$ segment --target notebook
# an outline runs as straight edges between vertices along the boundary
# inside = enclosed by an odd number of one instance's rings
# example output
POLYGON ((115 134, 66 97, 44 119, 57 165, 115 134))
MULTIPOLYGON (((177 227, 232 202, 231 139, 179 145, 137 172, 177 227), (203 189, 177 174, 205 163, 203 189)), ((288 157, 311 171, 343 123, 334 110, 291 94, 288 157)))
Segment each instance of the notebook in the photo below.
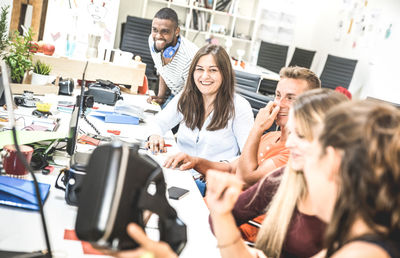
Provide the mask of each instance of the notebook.
MULTIPOLYGON (((38 207, 33 181, 22 179, 14 178, 6 176, 0 176, 0 204, 10 206, 33 210, 39 210, 39 205, 38 207)), ((42 202, 44 203, 49 193, 50 185, 43 183, 39 183, 39 188, 41 196, 42 202)))

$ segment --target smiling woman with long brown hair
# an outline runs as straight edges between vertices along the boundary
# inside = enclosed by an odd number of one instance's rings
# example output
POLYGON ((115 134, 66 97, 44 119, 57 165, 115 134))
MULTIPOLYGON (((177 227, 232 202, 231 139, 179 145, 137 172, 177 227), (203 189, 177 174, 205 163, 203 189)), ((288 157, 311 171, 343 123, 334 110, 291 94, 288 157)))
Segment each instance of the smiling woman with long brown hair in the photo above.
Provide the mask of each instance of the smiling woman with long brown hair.
POLYGON ((178 95, 155 117, 153 125, 154 130, 149 138, 147 145, 150 150, 166 152, 163 135, 179 123, 179 129, 176 135, 178 147, 182 152, 214 161, 231 159, 239 155, 243 147, 254 121, 251 105, 242 97, 235 93, 235 82, 233 70, 229 56, 222 46, 214 45, 205 45, 196 53, 189 70, 188 80, 182 93, 178 95))

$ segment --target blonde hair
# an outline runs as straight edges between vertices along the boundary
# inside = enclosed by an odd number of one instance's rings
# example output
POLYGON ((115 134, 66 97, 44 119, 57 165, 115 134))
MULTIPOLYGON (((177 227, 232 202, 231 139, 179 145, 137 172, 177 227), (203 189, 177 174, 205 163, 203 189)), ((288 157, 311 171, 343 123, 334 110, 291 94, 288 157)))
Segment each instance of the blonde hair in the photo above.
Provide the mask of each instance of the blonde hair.
POLYGON ((320 88, 321 88, 321 82, 317 75, 309 69, 302 67, 296 66, 292 66, 290 67, 284 67, 279 71, 280 78, 299 79, 304 80, 307 82, 309 91, 310 90, 320 88))
MULTIPOLYGON (((284 171, 280 185, 270 204, 267 208, 267 216, 263 222, 257 237, 256 244, 256 248, 263 250, 268 257, 279 257, 281 253, 283 244, 286 237, 290 222, 297 204, 300 200, 306 196, 307 192, 306 182, 302 171, 296 171, 290 167, 290 160, 284 171)), ((340 103, 348 100, 344 95, 329 89, 316 89, 307 91, 299 96, 294 103, 292 108, 297 127, 299 131, 308 141, 312 141, 314 137, 313 130, 316 126, 322 123, 324 115, 328 109, 340 103)))

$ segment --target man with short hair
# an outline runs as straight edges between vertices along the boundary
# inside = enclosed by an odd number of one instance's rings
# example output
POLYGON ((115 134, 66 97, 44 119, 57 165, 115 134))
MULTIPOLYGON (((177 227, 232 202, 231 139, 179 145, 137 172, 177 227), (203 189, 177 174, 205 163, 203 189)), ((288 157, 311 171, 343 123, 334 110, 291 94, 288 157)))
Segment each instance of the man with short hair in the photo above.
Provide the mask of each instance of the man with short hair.
POLYGON ((289 151, 285 145, 287 137, 287 131, 286 126, 290 109, 297 96, 306 91, 321 87, 321 83, 318 77, 309 69, 295 66, 282 68, 280 72, 280 80, 277 85, 276 89, 274 102, 259 110, 251 131, 247 139, 238 163, 236 170, 236 174, 248 185, 253 185, 266 174, 287 163, 289 155, 289 151), (274 121, 281 131, 269 132, 265 135, 264 132, 270 128, 274 121))
POLYGON ((162 108, 177 94, 181 91, 186 83, 191 62, 198 49, 196 45, 180 35, 180 28, 178 24, 178 17, 175 11, 170 8, 161 8, 155 15, 152 22, 152 32, 148 40, 151 53, 156 68, 159 75, 159 84, 158 95, 149 97, 147 101, 150 103, 155 102, 161 105, 162 108))

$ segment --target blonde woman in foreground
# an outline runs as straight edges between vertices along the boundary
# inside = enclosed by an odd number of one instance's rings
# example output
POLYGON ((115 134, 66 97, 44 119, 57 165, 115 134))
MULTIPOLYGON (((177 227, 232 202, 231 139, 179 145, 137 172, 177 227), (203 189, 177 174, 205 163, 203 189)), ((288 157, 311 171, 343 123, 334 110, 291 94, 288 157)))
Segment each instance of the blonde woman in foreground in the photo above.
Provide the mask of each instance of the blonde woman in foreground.
POLYGON ((263 251, 268 257, 310 257, 322 250, 322 241, 326 226, 325 222, 315 216, 308 192, 303 173, 305 154, 310 146, 312 141, 315 137, 315 129, 320 127, 324 116, 328 109, 348 100, 344 95, 329 89, 316 89, 301 94, 294 103, 290 112, 287 126, 289 130, 289 135, 286 144, 290 151, 288 167, 277 170, 238 196, 234 195, 230 196, 229 191, 240 190, 240 183, 236 178, 219 173, 213 173, 208 186, 207 201, 210 211, 214 229, 223 257, 251 257, 239 231, 236 227, 262 214, 267 213, 259 231, 253 232, 257 236, 255 248, 263 251))

